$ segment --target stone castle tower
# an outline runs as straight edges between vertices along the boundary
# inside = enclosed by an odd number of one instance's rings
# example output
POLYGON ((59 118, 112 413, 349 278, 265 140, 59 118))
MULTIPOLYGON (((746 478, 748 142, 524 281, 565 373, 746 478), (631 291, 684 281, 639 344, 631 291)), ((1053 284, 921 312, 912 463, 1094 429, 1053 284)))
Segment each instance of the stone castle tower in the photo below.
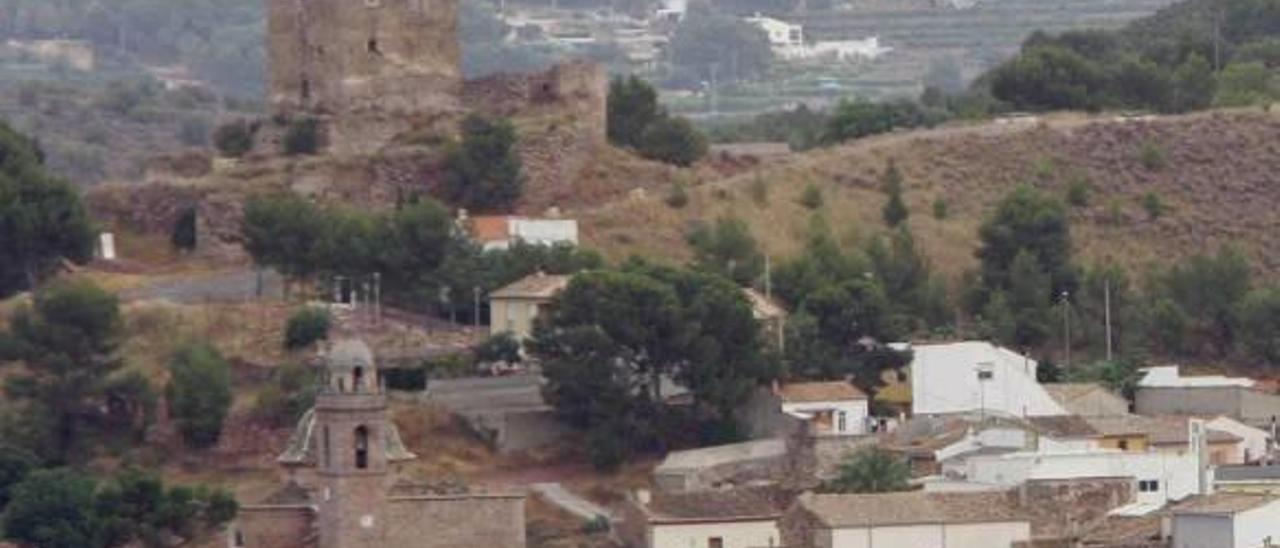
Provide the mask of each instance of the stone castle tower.
POLYGON ((457 0, 268 0, 269 103, 274 114, 281 116, 312 115, 324 120, 331 147, 337 151, 368 152, 372 141, 379 145, 394 135, 434 122, 434 118, 459 112, 462 83, 457 32, 457 0))
POLYGON ((334 343, 320 372, 321 392, 317 395, 314 408, 303 417, 278 462, 291 472, 289 483, 259 504, 245 505, 230 532, 232 547, 297 548, 449 548, 473 545, 497 548, 525 548, 524 494, 478 493, 408 481, 397 473, 396 464, 417 458, 405 448, 395 424, 389 419, 387 396, 370 348, 359 340, 347 339, 334 343))

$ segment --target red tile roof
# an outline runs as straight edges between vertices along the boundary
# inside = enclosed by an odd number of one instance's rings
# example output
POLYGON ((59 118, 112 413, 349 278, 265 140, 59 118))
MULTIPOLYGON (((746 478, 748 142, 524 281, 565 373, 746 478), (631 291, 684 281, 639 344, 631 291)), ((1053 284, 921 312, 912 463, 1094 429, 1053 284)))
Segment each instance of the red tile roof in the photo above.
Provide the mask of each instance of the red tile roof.
POLYGON ((509 216, 501 215, 491 215, 489 216, 478 216, 472 217, 467 220, 468 225, 467 229, 472 239, 481 242, 504 240, 510 238, 509 227, 509 216))
POLYGON ((866 395, 856 387, 845 381, 830 381, 828 382, 814 382, 792 383, 784 385, 779 388, 779 395, 784 403, 797 403, 867 399, 866 395))

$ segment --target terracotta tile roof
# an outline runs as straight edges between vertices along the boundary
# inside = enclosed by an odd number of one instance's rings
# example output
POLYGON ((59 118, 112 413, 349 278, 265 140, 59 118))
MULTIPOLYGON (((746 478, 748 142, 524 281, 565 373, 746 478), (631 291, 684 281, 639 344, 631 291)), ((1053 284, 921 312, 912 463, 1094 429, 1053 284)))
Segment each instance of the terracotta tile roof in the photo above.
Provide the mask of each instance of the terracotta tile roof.
POLYGON ((534 273, 504 287, 494 291, 490 294, 490 298, 500 298, 549 299, 568 285, 571 277, 564 275, 552 275, 541 273, 534 273))
POLYGON ((844 381, 830 381, 826 382, 813 382, 791 383, 779 387, 779 395, 784 403, 795 403, 854 400, 868 398, 863 392, 848 382, 844 381))
POLYGON ((957 493, 928 493, 921 491, 874 494, 807 494, 800 496, 799 503, 827 527, 840 528, 945 523, 977 523, 1029 521, 1028 515, 1013 504, 1008 494, 1003 492, 957 493))
POLYGON ((467 230, 472 239, 481 242, 504 240, 510 238, 509 227, 509 216, 501 215, 490 215, 488 216, 475 216, 467 219, 467 230))
POLYGON ((1027 421, 1036 431, 1051 437, 1064 438, 1097 437, 1098 432, 1089 422, 1082 417, 1075 415, 1062 415, 1058 416, 1050 416, 1028 417, 1027 421))
POLYGON ((1280 497, 1270 494, 1216 493, 1211 495, 1198 495, 1181 502, 1173 509, 1173 514, 1229 514, 1248 510, 1260 507, 1276 501, 1280 501, 1280 497))
POLYGON ((741 487, 729 489, 678 493, 656 492, 646 509, 652 522, 709 521, 721 520, 770 519, 779 517, 789 505, 793 498, 777 488, 769 486, 741 487))
MULTIPOLYGON (((1106 417, 1091 417, 1084 419, 1102 436, 1120 436, 1143 435, 1147 436, 1148 442, 1154 445, 1165 445, 1186 444, 1189 440, 1189 418, 1178 416, 1154 417, 1138 415, 1126 415, 1106 417)), ((1237 442, 1241 440, 1238 436, 1224 431, 1208 429, 1208 439, 1209 443, 1226 443, 1237 442)))

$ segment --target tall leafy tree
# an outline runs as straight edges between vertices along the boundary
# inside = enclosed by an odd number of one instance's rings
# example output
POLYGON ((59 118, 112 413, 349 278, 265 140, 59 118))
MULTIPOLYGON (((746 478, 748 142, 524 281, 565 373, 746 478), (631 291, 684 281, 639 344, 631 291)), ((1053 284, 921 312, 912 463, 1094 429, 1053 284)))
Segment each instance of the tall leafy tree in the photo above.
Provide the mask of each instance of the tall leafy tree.
POLYGON ((19 308, 13 316, 10 331, 6 334, 8 355, 0 357, 25 361, 29 373, 11 379, 8 387, 11 394, 30 402, 34 413, 48 417, 53 425, 50 447, 53 459, 66 459, 79 437, 81 424, 95 413, 109 375, 121 365, 117 355, 121 325, 117 298, 87 281, 59 281, 38 291, 32 306, 19 308))
POLYGON ((94 232, 91 223, 75 189, 65 181, 47 174, 43 165, 43 155, 35 143, 4 124, 0 124, 0 297, 18 290, 33 288, 55 270, 61 260, 84 263, 92 257, 94 232))
POLYGON ((905 491, 909 490, 910 469, 906 462, 887 452, 877 449, 864 449, 849 456, 840 465, 835 479, 831 481, 824 487, 825 491, 840 493, 879 493, 905 491))
POLYGON ((677 28, 671 40, 672 55, 674 65, 699 81, 710 82, 714 79, 719 84, 756 78, 764 73, 772 62, 772 52, 765 31, 738 18, 698 11, 689 14, 677 28))
POLYGON ((1005 197, 980 227, 979 236, 981 244, 977 254, 981 264, 981 284, 985 291, 1010 290, 1013 284, 1012 269, 1015 258, 1024 251, 1030 253, 1040 267, 1049 277, 1048 289, 1041 299, 1047 301, 1065 291, 1074 291, 1077 282, 1075 269, 1072 263, 1070 229, 1064 206, 1054 198, 1027 186, 1021 186, 1005 197))
POLYGON ((5 512, 4 529, 7 538, 43 548, 81 548, 102 546, 103 529, 101 521, 94 511, 94 494, 96 486, 94 481, 69 469, 54 469, 34 472, 12 490, 12 499, 5 512))
POLYGON ((607 132, 609 140, 616 145, 634 147, 638 146, 646 128, 665 113, 658 104, 656 90, 645 81, 634 75, 625 78, 614 78, 610 83, 607 105, 607 132))
POLYGON ((694 252, 694 264, 697 269, 718 274, 741 285, 750 285, 762 274, 764 265, 764 256, 760 251, 747 223, 735 217, 722 217, 710 224, 700 224, 686 237, 694 252))
POLYGON ((228 413, 233 399, 230 368, 223 357, 212 347, 205 345, 192 345, 180 350, 170 364, 171 381, 168 388, 170 408, 179 431, 188 445, 198 448, 205 448, 216 444, 222 431, 223 421, 228 413))
POLYGON ((511 209, 520 198, 523 186, 520 159, 515 147, 517 137, 514 126, 507 120, 492 120, 479 115, 470 115, 462 121, 462 141, 449 151, 445 164, 444 192, 451 203, 479 211, 505 211, 511 209))
POLYGON ((1274 288, 1255 290, 1246 296, 1240 306, 1241 330, 1241 339, 1245 350, 1257 359, 1275 367, 1280 365, 1280 288, 1274 288))

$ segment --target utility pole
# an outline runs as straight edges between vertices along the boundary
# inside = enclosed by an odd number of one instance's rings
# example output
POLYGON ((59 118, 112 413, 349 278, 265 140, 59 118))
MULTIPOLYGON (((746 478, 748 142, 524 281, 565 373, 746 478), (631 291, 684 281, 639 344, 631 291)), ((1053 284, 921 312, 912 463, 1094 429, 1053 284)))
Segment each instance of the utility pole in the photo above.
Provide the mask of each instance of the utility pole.
POLYGON ((1112 333, 1111 315, 1110 292, 1110 281, 1109 277, 1104 280, 1104 312, 1106 340, 1106 360, 1111 363, 1113 356, 1112 333))
POLYGON ((1070 311, 1069 296, 1069 292, 1064 290, 1062 293, 1064 331, 1064 344, 1065 366, 1070 369, 1071 355, 1070 311))
POLYGON ((380 290, 381 284, 381 277, 380 272, 375 272, 373 276, 374 280, 374 325, 380 325, 382 313, 381 304, 381 294, 380 290))
POLYGON ((477 286, 473 286, 473 326, 478 328, 480 324, 480 297, 481 289, 477 286))
POLYGON ((764 285, 766 298, 771 299, 772 295, 771 278, 771 262, 770 257, 766 254, 764 258, 764 285))

